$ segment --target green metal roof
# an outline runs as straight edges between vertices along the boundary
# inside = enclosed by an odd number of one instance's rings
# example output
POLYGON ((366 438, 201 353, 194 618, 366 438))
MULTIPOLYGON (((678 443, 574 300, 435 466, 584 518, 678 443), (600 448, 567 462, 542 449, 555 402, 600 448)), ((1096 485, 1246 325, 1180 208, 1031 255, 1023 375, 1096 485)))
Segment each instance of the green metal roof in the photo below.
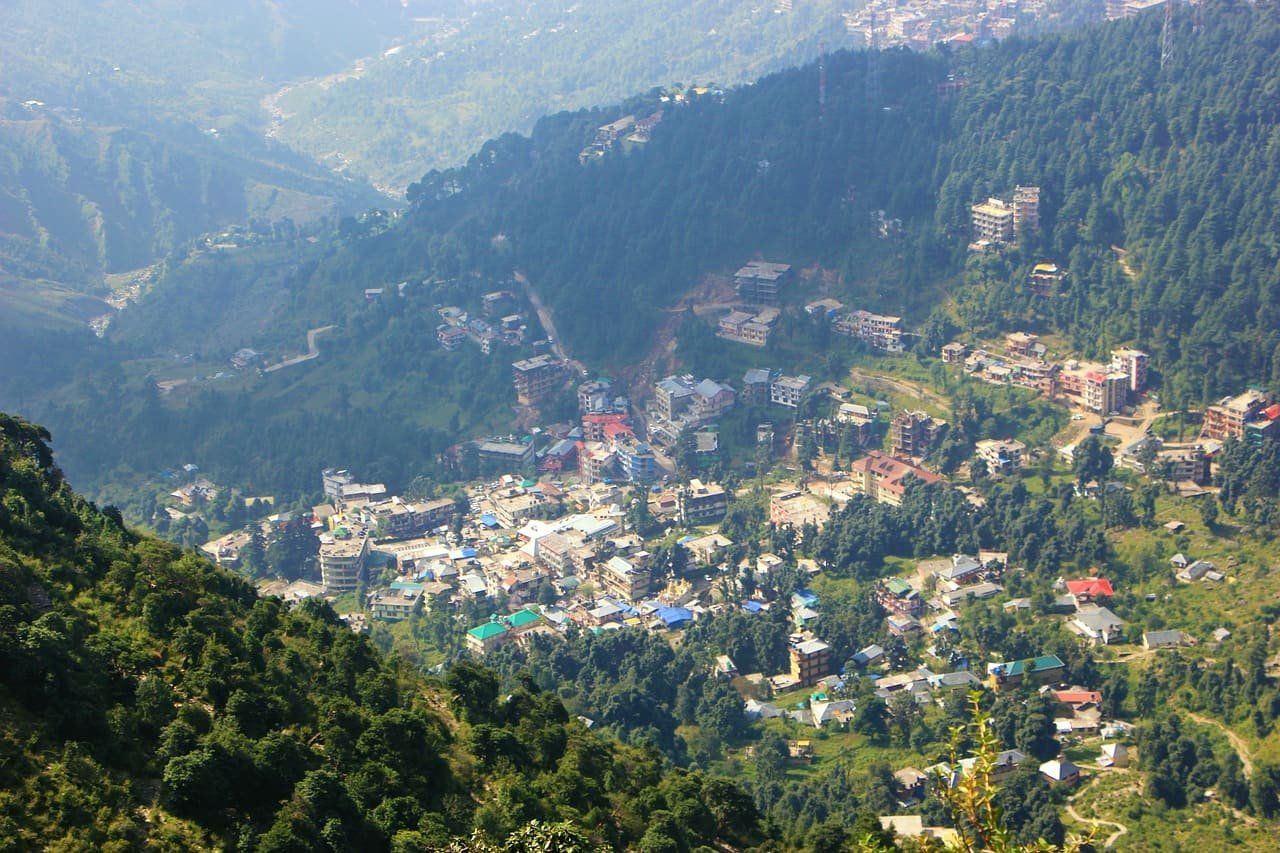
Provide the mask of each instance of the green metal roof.
MULTIPOLYGON (((1066 665, 1055 655, 1043 655, 1035 658, 1032 663, 1032 671, 1036 672, 1061 668, 1066 665)), ((1026 670, 1026 660, 1021 660, 1008 662, 1003 665, 1004 675, 1009 676, 1017 676, 1024 675, 1026 670)))
POLYGON ((522 627, 540 621, 538 614, 526 609, 522 609, 512 614, 507 620, 512 628, 522 627))
POLYGON ((906 581, 900 578, 893 578, 888 581, 886 585, 889 592, 896 596, 904 595, 913 590, 912 586, 906 581))
POLYGON ((493 622, 488 622, 468 630, 468 634, 480 640, 486 640, 507 632, 507 627, 499 623, 493 622))

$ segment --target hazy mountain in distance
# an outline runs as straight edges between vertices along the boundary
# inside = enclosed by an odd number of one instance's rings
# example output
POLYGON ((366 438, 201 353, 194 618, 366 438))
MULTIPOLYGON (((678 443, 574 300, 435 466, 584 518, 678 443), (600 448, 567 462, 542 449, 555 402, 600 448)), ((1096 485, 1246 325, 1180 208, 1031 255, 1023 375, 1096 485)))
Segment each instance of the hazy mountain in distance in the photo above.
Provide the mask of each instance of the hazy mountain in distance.
MULTIPOLYGON (((252 219, 305 221, 384 203, 365 183, 344 179, 264 138, 260 99, 287 81, 334 70, 382 44, 408 24, 400 4, 391 0, 284 0, 272 3, 242 0, 208 4, 153 0, 7 2, 0 34, 0 263, 7 274, 0 301, 23 309, 4 312, 11 322, 49 315, 32 305, 62 303, 50 297, 50 287, 102 293, 105 274, 144 267, 195 235, 252 219)), ((69 315, 82 320, 83 305, 69 315)))

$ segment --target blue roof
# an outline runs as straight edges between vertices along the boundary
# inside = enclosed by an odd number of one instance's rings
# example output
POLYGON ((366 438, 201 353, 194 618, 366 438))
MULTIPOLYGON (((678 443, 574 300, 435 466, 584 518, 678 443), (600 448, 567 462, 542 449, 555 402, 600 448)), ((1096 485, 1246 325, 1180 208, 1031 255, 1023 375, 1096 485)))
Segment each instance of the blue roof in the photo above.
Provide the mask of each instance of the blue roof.
POLYGON ((810 589, 802 588, 797 590, 794 594, 797 597, 808 606, 810 606, 818 601, 818 595, 810 589))
POLYGON ((764 608, 760 601, 752 600, 747 601, 743 604, 743 608, 749 612, 754 613, 762 612, 764 608))
POLYGON ((473 558, 477 556, 477 552, 475 548, 469 547, 465 547, 461 549, 461 553, 462 557, 467 558, 473 558))
POLYGON ((655 615, 669 628, 693 620, 693 612, 686 608, 676 607, 663 607, 655 611, 655 615))
POLYGON ((495 516, 491 513, 485 513, 480 516, 480 523, 486 527, 495 528, 499 526, 499 523, 495 516))

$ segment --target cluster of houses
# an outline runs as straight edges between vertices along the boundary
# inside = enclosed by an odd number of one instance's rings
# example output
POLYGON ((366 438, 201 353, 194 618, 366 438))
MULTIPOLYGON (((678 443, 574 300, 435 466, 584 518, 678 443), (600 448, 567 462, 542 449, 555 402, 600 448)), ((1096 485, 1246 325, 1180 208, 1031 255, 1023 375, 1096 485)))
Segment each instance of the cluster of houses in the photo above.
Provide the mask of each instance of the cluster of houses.
MULTIPOLYGON (((506 288, 484 294, 481 298, 482 317, 471 316, 464 308, 452 305, 439 307, 437 311, 442 322, 436 328, 437 343, 448 352, 456 350, 469 340, 480 348, 487 356, 495 345, 519 346, 525 343, 529 328, 524 315, 516 310, 517 302, 515 292, 506 288)), ((374 291, 366 291, 366 298, 370 298, 374 291)), ((380 296, 380 290, 375 293, 380 296)))
POLYGON ((1118 348, 1112 351, 1111 363, 1106 364, 1069 360, 1060 364, 1047 359, 1048 351, 1037 335, 1016 331, 1006 336, 1003 354, 995 354, 983 349, 972 350, 961 342, 951 342, 942 348, 943 363, 962 363, 966 373, 994 384, 1012 384, 1030 388, 1050 398, 1064 397, 1083 409, 1103 415, 1119 412, 1147 388, 1149 356, 1144 352, 1130 348, 1118 348))
POLYGON ((593 139, 579 154, 579 162, 584 163, 604 157, 619 141, 630 144, 643 144, 650 140, 653 130, 663 120, 664 112, 661 108, 638 120, 635 115, 627 115, 599 127, 593 139))
MULTIPOLYGON (((1000 3, 994 4, 978 0, 961 0, 943 3, 936 0, 873 0, 856 11, 844 13, 846 29, 852 35, 861 35, 868 47, 890 48, 902 46, 926 51, 941 43, 983 43, 1007 38, 1023 26, 1053 12, 1052 5, 1045 0, 1025 0, 1017 4, 1000 3)), ((1128 0, 1136 4, 1144 0, 1128 0)))

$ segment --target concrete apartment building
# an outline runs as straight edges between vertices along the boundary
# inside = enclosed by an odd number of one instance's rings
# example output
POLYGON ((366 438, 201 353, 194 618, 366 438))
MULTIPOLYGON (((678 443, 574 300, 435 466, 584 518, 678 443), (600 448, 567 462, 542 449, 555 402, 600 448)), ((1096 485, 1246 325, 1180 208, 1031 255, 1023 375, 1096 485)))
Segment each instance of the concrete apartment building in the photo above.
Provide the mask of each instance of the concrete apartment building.
POLYGON ((770 395, 771 375, 769 370, 761 368, 753 368, 746 371, 743 378, 743 388, 740 396, 745 402, 758 404, 768 402, 770 395))
POLYGON ((790 675, 801 686, 811 686, 831 673, 830 654, 830 647, 824 642, 815 638, 804 639, 797 636, 789 647, 790 675))
POLYGON ((717 335, 722 338, 763 348, 767 343, 771 330, 771 324, 762 321, 759 315, 753 315, 746 312, 734 310, 720 320, 718 324, 717 335))
POLYGON ((328 593, 337 593, 349 591, 356 588, 364 571, 369 551, 369 539, 361 531, 354 533, 345 528, 341 528, 332 535, 326 534, 321 536, 321 542, 318 554, 323 586, 328 593))
POLYGON ((1006 476, 1021 472, 1026 445, 1019 441, 1011 439, 998 440, 994 439, 987 439, 976 442, 976 455, 986 463, 988 471, 992 474, 1006 476))
POLYGON ((1040 204, 1039 200, 1040 190, 1039 186, 1016 186, 1013 196, 1012 208, 1013 212, 1013 228, 1015 238, 1019 238, 1025 233, 1033 233, 1040 230, 1040 204))
POLYGON ((596 569, 597 580, 603 589, 610 595, 632 603, 640 601, 649 595, 651 578, 649 571, 620 556, 613 556, 608 560, 597 564, 596 569))
POLYGON ((994 243, 1011 242, 1014 237, 1014 212, 1011 206, 999 198, 992 197, 983 202, 972 206, 971 211, 974 241, 988 241, 994 243))
POLYGON ((727 508, 727 497, 723 487, 714 483, 705 483, 694 477, 680 494, 680 513, 683 524, 698 525, 717 520, 723 517, 727 508))
POLYGON ((1145 390, 1147 382, 1149 355, 1142 351, 1130 348, 1120 348, 1112 350, 1111 372, 1124 373, 1128 378, 1128 383, 1130 392, 1137 394, 1145 390))
POLYGON ((1130 391, 1131 376, 1127 373, 1109 370, 1101 365, 1073 362, 1066 363, 1057 378, 1058 390, 1063 394, 1073 398, 1085 409, 1103 415, 1119 410, 1127 403, 1130 391))
POLYGON ((838 333, 858 338, 865 341, 874 348, 888 352, 897 353, 903 351, 901 318, 896 316, 881 315, 860 309, 838 318, 834 323, 832 329, 838 333))
POLYGON ((850 472, 851 483, 860 491, 879 502, 900 507, 908 484, 913 477, 927 484, 943 482, 944 478, 912 464, 886 455, 880 451, 872 451, 852 464, 850 472))
POLYGON ((811 377, 804 375, 795 377, 787 376, 780 376, 771 383, 770 390, 770 399, 772 403, 796 409, 811 385, 811 377))
POLYGON ((413 583, 396 583, 391 588, 374 591, 368 595, 368 609, 372 618, 387 621, 400 621, 410 618, 422 605, 424 594, 422 585, 413 583))
POLYGON ((518 401, 524 405, 529 405, 544 396, 554 388, 561 375, 561 364, 556 358, 547 353, 512 363, 513 381, 518 401))
POLYGON ((751 261, 739 269, 735 274, 735 284, 740 300, 750 305, 767 306, 778 306, 780 292, 791 280, 791 265, 761 261, 751 261))
POLYGON ((1270 403, 1270 396, 1262 391, 1251 389, 1234 397, 1221 399, 1217 404, 1206 407, 1201 433, 1201 437, 1222 440, 1230 438, 1244 439, 1246 424, 1257 417, 1270 403))
POLYGON ((935 419, 922 411, 903 411, 896 414, 890 424, 890 455, 919 458, 925 458, 936 444, 946 426, 946 422, 935 419))

